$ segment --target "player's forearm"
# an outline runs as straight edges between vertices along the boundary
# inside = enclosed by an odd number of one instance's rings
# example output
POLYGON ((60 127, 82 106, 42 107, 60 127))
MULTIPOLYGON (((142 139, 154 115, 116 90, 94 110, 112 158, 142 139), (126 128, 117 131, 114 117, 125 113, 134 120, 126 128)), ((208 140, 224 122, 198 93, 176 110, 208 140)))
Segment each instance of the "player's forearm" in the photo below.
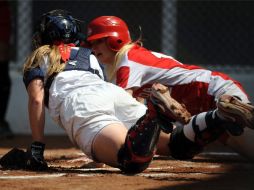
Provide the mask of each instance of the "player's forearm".
POLYGON ((45 117, 45 109, 43 103, 44 102, 38 102, 30 100, 29 103, 29 116, 30 126, 32 133, 33 141, 45 142, 44 141, 44 135, 45 117))
POLYGON ((44 134, 45 116, 44 97, 44 92, 43 81, 39 79, 34 79, 29 85, 27 89, 28 93, 29 100, 28 104, 29 118, 30 126, 32 133, 33 141, 44 142, 44 134))

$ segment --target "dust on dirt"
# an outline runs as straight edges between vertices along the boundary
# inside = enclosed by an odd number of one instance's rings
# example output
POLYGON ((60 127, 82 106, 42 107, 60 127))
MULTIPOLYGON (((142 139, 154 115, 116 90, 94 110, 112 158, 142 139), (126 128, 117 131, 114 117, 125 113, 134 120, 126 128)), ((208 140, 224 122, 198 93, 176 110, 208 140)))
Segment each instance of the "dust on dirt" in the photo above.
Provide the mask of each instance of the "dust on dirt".
MULTIPOLYGON (((118 169, 92 162, 79 150, 74 147, 66 136, 46 136, 46 144, 45 158, 51 168, 45 172, 37 172, 21 170, 6 170, 0 167, 0 182, 1 190, 10 189, 24 189, 28 190, 33 189, 56 189, 60 190, 65 189, 87 189, 92 190, 99 189, 122 190, 153 189, 164 190, 168 189, 175 190, 182 190, 186 189, 191 190, 244 190, 253 190, 254 184, 254 164, 246 160, 231 150, 221 144, 215 143, 207 148, 204 153, 200 154, 192 160, 184 161, 178 161, 170 157, 166 157, 156 156, 148 169, 141 173, 136 175, 125 175, 118 169)), ((28 136, 20 135, 11 139, 1 140, 0 145, 0 157, 14 147, 25 149, 30 143, 32 139, 28 136)))

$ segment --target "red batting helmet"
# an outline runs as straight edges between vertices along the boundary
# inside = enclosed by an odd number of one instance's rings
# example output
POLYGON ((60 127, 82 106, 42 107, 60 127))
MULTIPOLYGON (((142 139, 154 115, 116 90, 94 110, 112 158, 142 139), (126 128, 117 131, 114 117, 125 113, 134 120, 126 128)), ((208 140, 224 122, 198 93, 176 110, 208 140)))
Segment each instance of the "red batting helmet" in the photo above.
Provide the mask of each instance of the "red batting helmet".
POLYGON ((131 42, 131 40, 128 27, 126 23, 121 19, 117 17, 113 16, 100 16, 91 21, 88 25, 87 37, 87 41, 97 40, 98 39, 107 37, 107 43, 110 48, 115 51, 116 51, 120 50, 123 46, 124 45, 130 42, 131 42))

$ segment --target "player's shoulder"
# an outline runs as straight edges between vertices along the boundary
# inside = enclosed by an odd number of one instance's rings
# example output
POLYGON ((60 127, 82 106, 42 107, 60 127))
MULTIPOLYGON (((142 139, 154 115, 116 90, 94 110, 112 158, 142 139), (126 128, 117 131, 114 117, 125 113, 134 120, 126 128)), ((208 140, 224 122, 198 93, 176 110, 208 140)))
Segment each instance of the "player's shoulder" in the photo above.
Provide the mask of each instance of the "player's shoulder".
POLYGON ((133 64, 135 63, 144 65, 148 66, 152 66, 156 65, 156 63, 161 61, 161 56, 159 56, 152 51, 143 47, 138 46, 131 49, 128 53, 127 57, 128 61, 132 62, 133 64))
POLYGON ((76 47, 71 47, 71 51, 74 52, 78 52, 87 53, 85 54, 90 55, 92 53, 91 49, 84 47, 78 47, 74 46, 76 47))

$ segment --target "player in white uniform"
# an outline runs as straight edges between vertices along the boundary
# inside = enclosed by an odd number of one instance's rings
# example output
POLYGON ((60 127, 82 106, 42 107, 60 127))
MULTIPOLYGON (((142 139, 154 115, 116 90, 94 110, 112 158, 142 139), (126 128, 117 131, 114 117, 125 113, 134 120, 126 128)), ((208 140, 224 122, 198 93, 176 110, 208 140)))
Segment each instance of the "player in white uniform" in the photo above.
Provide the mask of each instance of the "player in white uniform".
MULTIPOLYGON (((43 170, 48 168, 43 156, 45 147, 44 136, 45 114, 45 106, 48 108, 50 116, 65 130, 71 141, 85 153, 90 158, 96 161, 120 168, 123 172, 132 173, 141 172, 147 168, 153 157, 161 129, 167 129, 158 125, 162 122, 156 117, 158 112, 166 114, 164 103, 151 103, 148 109, 129 94, 124 89, 113 84, 103 81, 103 74, 97 59, 91 53, 90 49, 74 46, 78 41, 79 26, 76 20, 67 12, 63 10, 54 10, 43 15, 37 26, 33 39, 34 44, 36 48, 27 59, 24 68, 23 80, 27 90, 28 96, 28 109, 30 126, 32 131, 33 142, 28 150, 29 156, 26 168, 34 170, 43 170), (156 105, 164 106, 165 110, 155 110, 156 105)), ((155 95, 160 95, 160 86, 156 85, 155 95)), ((153 96, 153 100, 158 99, 153 96)))
POLYGON ((190 123, 184 126, 181 125, 172 131, 172 136, 163 134, 164 140, 169 142, 169 147, 158 147, 158 152, 165 155, 170 154, 175 158, 184 159, 188 159, 200 152, 205 145, 219 138, 223 143, 227 144, 252 160, 254 160, 254 152, 249 150, 254 149, 254 144, 250 142, 254 135, 254 130, 249 129, 254 127, 254 108, 251 104, 246 93, 243 89, 242 85, 225 74, 208 70, 197 66, 183 64, 171 57, 163 54, 151 51, 141 46, 140 41, 132 42, 129 33, 128 27, 122 19, 114 16, 101 16, 91 21, 88 25, 87 34, 87 40, 90 44, 92 50, 99 62, 105 65, 108 80, 123 88, 137 98, 145 98, 149 97, 151 90, 151 86, 156 82, 160 83, 168 87, 172 97, 180 103, 184 104, 193 117, 190 123), (214 117, 212 110, 216 109, 218 106, 224 109, 224 114, 218 114, 222 119, 227 120, 236 121, 238 116, 233 115, 231 108, 239 110, 242 121, 234 122, 230 124, 219 124, 209 119, 214 117))

